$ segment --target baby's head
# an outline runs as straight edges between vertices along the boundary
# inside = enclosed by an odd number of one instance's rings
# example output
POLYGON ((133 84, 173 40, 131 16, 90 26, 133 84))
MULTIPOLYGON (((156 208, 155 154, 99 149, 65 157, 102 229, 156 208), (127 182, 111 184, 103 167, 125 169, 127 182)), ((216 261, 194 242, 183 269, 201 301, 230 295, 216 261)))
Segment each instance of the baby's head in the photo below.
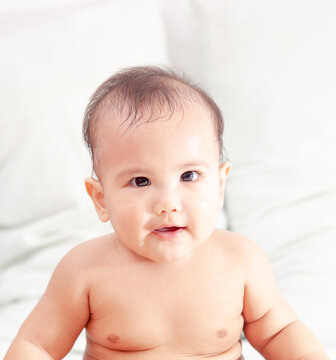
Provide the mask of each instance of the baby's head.
POLYGON ((168 119, 175 113, 182 113, 185 104, 200 106, 208 111, 213 124, 209 124, 209 131, 215 131, 221 161, 225 159, 222 137, 224 126, 222 115, 220 109, 210 96, 201 88, 190 80, 186 78, 184 74, 180 75, 172 70, 151 66, 128 68, 117 73, 101 84, 92 96, 85 112, 83 127, 84 140, 92 158, 93 171, 99 178, 99 169, 101 165, 101 153, 99 149, 99 140, 104 129, 104 121, 122 121, 128 128, 161 119, 168 119))
POLYGON ((230 164, 222 161, 223 146, 222 142, 223 122, 220 110, 213 100, 199 87, 170 70, 153 67, 134 67, 122 71, 111 77, 100 86, 92 96, 85 113, 83 129, 85 141, 92 158, 94 171, 99 180, 86 179, 86 189, 92 199, 101 220, 111 222, 119 241, 135 254, 157 262, 173 261, 189 255, 212 234, 220 208, 223 204, 225 179, 230 169, 230 164))

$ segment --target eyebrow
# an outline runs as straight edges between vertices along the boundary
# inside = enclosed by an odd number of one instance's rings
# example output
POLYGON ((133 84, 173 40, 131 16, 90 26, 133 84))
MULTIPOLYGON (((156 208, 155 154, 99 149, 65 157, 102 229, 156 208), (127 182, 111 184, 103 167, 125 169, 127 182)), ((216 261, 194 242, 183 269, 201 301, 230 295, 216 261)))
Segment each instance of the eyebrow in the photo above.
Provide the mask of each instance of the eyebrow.
MULTIPOLYGON (((119 178, 136 173, 140 173, 138 174, 144 173, 148 173, 152 170, 150 169, 136 167, 132 168, 130 168, 120 172, 117 176, 119 178)), ((205 161, 197 161, 193 162, 189 162, 184 164, 180 164, 176 166, 176 169, 190 168, 203 166, 202 167, 210 168, 210 165, 205 161)))
POLYGON ((193 167, 202 166, 208 168, 210 168, 210 166, 207 162, 202 160, 198 160, 198 161, 186 163, 184 164, 179 164, 178 168, 180 169, 189 167, 193 167))
POLYGON ((117 178, 120 178, 128 176, 132 174, 139 173, 145 173, 149 171, 148 169, 142 168, 129 168, 129 169, 122 171, 121 172, 117 174, 117 178))

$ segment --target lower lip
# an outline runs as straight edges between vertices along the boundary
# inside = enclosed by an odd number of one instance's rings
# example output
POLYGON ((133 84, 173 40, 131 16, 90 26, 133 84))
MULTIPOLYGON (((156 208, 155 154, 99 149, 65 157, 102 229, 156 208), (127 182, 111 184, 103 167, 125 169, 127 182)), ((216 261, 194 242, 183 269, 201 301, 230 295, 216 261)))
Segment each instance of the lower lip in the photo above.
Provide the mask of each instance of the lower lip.
POLYGON ((160 231, 154 230, 153 233, 159 238, 165 240, 169 240, 174 239, 180 236, 185 229, 186 228, 180 228, 174 231, 160 231))

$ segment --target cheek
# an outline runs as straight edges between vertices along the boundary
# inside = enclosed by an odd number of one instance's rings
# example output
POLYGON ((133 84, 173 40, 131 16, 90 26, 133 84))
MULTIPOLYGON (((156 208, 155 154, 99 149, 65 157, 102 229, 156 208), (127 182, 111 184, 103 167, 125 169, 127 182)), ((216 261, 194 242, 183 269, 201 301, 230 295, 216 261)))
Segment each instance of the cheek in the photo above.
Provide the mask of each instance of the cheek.
POLYGON ((215 226, 219 214, 219 210, 220 208, 218 204, 219 203, 218 199, 210 195, 212 194, 208 194, 209 196, 205 199, 199 203, 198 208, 196 215, 197 217, 197 221, 204 227, 211 227, 215 226))
POLYGON ((123 199, 117 198, 109 210, 109 216, 113 227, 116 232, 124 232, 131 233, 138 230, 139 226, 143 226, 145 214, 144 209, 140 205, 139 201, 130 201, 130 199, 123 199))
POLYGON ((218 186, 215 182, 211 183, 212 184, 207 183, 206 186, 201 186, 195 191, 193 193, 192 201, 188 205, 188 210, 193 216, 195 221, 203 226, 207 224, 211 227, 213 223, 216 223, 220 207, 219 204, 219 190, 217 190, 218 186))
POLYGON ((209 181, 203 184, 198 188, 196 192, 200 207, 207 211, 214 210, 218 209, 218 200, 220 196, 220 188, 219 183, 216 179, 212 179, 212 181, 209 181))

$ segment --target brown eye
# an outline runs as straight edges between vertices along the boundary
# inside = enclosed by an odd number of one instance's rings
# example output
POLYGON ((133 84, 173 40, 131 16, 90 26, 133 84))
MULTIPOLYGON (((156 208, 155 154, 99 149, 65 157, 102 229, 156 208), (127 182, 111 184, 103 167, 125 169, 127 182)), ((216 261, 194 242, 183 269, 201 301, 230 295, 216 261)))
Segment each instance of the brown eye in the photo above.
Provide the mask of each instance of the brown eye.
POLYGON ((181 176, 181 180, 186 182, 190 182, 196 180, 199 176, 199 174, 195 171, 188 171, 184 173, 181 176))
POLYGON ((140 187, 148 186, 150 183, 149 179, 145 177, 136 177, 131 180, 131 184, 135 186, 140 187))

